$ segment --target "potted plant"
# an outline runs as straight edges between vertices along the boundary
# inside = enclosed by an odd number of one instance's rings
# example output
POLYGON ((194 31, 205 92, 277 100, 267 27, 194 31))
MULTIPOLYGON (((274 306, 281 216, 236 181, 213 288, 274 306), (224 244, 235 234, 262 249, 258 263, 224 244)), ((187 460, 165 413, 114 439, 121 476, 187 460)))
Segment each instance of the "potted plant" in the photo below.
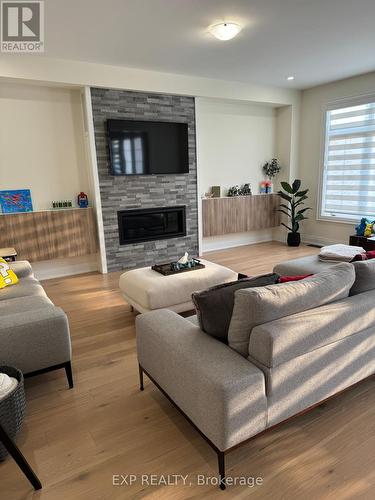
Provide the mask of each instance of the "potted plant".
POLYGON ((281 198, 287 202, 287 204, 281 203, 278 210, 287 216, 290 224, 280 223, 289 230, 287 240, 288 246, 296 247, 300 245, 300 235, 299 230, 300 222, 307 219, 305 212, 311 208, 308 207, 302 208, 306 199, 308 198, 307 194, 309 190, 308 189, 300 190, 301 184, 301 180, 297 179, 291 185, 287 182, 281 182, 281 185, 284 191, 279 191, 278 194, 281 198))

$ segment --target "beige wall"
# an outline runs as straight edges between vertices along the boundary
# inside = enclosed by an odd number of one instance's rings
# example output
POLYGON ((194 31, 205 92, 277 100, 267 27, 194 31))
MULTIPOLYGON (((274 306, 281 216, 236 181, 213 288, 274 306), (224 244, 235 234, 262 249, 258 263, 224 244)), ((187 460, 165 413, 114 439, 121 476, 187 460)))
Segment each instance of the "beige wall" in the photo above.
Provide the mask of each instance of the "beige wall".
POLYGON ((321 159, 323 117, 327 104, 341 99, 375 93, 375 72, 372 73, 316 87, 303 92, 302 97, 301 131, 300 140, 299 174, 304 186, 310 188, 310 199, 308 203, 313 209, 310 214, 310 220, 303 223, 302 229, 304 240, 325 244, 339 242, 347 243, 349 235, 354 233, 354 224, 320 221, 316 220, 317 214, 317 201, 321 159))
MULTIPOLYGON (((228 187, 238 184, 251 183, 254 195, 259 192, 259 183, 263 179, 262 166, 265 162, 276 155, 283 166, 282 178, 288 179, 290 171, 291 147, 292 105, 277 109, 271 106, 224 100, 197 98, 196 103, 198 182, 198 192, 199 196, 207 192, 214 185, 220 185, 222 189, 222 196, 226 195, 228 187)), ((207 251, 272 240, 273 236, 272 229, 253 231, 245 233, 235 233, 223 236, 204 238, 200 235, 202 251, 207 251)))
POLYGON ((220 185, 222 189, 222 196, 226 196, 229 187, 238 184, 251 183, 254 195, 259 192, 259 183, 264 178, 261 167, 265 162, 273 157, 275 153, 275 136, 276 112, 272 107, 267 106, 199 98, 196 101, 197 141, 197 150, 199 165, 199 185, 200 195, 206 193, 214 185, 220 185))
POLYGON ((90 195, 84 141, 84 134, 80 90, 19 84, 0 84, 0 189, 18 189, 31 188, 34 210, 50 208, 52 200, 67 199, 75 200, 77 193, 82 190, 90 195))

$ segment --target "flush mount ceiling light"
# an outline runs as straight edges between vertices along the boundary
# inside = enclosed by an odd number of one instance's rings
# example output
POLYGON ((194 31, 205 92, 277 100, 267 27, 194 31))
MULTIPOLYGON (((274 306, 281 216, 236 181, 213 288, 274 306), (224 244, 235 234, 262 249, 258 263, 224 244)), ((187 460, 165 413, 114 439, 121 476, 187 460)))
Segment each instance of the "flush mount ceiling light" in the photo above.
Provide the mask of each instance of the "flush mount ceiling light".
POLYGON ((233 38, 240 32, 242 28, 239 24, 231 22, 223 22, 209 27, 209 32, 218 39, 224 41, 229 40, 233 38))
POLYGON ((292 76, 289 76, 288 75, 287 80, 291 81, 295 79, 295 77, 291 75, 292 76))

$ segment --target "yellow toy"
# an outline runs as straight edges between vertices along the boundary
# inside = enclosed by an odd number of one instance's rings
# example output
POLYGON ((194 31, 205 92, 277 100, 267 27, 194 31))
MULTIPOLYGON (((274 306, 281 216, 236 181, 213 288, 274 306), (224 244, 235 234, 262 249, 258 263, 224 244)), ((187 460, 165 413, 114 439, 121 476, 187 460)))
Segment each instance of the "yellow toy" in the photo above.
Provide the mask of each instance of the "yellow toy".
POLYGON ((370 237, 372 235, 374 223, 366 223, 365 231, 364 232, 364 236, 366 237, 370 237))
POLYGON ((2 258, 0 258, 0 289, 5 287, 11 285, 18 283, 18 278, 14 272, 10 268, 7 262, 2 258))

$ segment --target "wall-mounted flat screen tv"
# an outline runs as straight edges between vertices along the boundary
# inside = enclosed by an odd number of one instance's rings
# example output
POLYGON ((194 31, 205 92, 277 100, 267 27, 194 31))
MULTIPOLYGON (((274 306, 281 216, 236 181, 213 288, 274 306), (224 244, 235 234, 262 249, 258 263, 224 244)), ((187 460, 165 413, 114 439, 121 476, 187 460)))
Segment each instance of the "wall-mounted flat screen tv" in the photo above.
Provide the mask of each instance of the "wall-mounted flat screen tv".
POLYGON ((110 173, 115 176, 134 175, 179 174, 189 173, 188 144, 188 125, 184 123, 148 121, 118 120, 109 119, 107 123, 107 128, 110 156, 110 173))

